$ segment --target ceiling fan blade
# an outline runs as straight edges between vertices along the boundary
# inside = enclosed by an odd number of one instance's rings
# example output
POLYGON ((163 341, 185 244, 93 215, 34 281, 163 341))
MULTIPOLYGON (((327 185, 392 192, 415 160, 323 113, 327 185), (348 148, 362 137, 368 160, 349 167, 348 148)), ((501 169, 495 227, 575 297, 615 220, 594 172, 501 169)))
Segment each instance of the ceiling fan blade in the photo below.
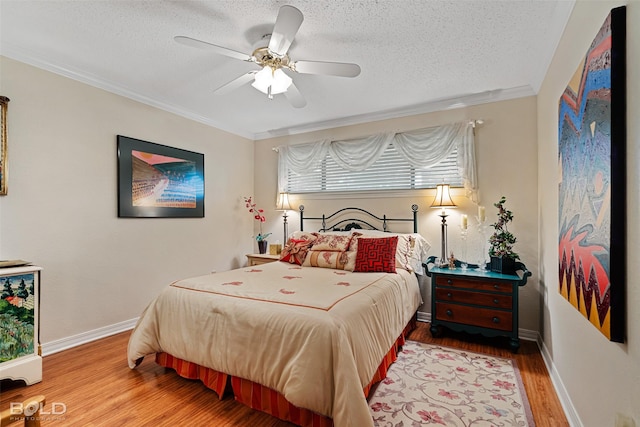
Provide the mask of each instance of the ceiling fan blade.
POLYGON ((293 82, 284 94, 287 99, 292 106, 296 108, 302 108, 306 106, 306 101, 293 82))
POLYGON ((338 76, 345 77, 355 77, 359 75, 361 71, 360 65, 349 63, 328 62, 312 61, 295 61, 291 68, 300 73, 311 74, 317 74, 338 76))
POLYGON ((214 90, 215 95, 223 95, 228 93, 252 81, 257 71, 251 71, 246 73, 214 90))
POLYGON ((253 60, 252 56, 250 55, 216 45, 189 37, 185 36, 175 36, 174 39, 177 42, 189 46, 212 51, 215 53, 236 59, 252 62, 253 60))
POLYGON ((285 5, 280 8, 272 33, 268 47, 269 50, 279 56, 284 56, 287 52, 303 20, 303 14, 296 8, 289 5, 285 5))

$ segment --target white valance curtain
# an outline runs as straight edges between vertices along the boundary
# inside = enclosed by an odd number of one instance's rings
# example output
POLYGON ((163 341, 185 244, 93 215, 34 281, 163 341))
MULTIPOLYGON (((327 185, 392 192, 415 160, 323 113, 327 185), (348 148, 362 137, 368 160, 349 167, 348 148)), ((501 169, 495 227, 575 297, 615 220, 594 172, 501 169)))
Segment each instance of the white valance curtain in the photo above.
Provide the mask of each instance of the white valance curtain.
POLYGON ((374 164, 391 143, 402 157, 412 166, 418 168, 427 168, 437 164, 448 156, 457 147, 457 165, 458 171, 463 180, 465 191, 474 198, 477 188, 476 164, 473 122, 459 122, 451 124, 398 133, 382 133, 358 139, 340 141, 322 140, 316 142, 278 147, 279 158, 278 175, 278 192, 287 192, 287 178, 289 171, 302 174, 319 166, 320 162, 329 154, 338 165, 348 171, 362 171, 374 164))

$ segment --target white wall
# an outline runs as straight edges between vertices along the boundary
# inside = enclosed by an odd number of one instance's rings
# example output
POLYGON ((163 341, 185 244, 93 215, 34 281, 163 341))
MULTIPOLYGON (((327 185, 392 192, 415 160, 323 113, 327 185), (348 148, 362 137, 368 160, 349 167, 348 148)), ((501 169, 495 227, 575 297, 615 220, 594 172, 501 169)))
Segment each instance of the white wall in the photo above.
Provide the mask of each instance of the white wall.
POLYGON ((8 121, 8 195, 0 198, 0 258, 5 259, 25 259, 43 267, 41 321, 41 342, 46 343, 136 318, 160 289, 173 280, 241 266, 246 262, 245 254, 252 251, 252 222, 244 210, 242 196, 253 191, 253 142, 69 79, 0 56, 1 94, 10 98, 8 121), (205 154, 205 218, 171 219, 137 219, 117 217, 117 165, 116 138, 119 134, 205 154))
POLYGON ((589 427, 613 426, 616 414, 620 413, 635 418, 636 426, 640 426, 640 303, 640 290, 634 273, 637 265, 637 255, 640 251, 639 228, 636 215, 640 210, 640 201, 638 197, 640 162, 640 86, 640 31, 637 24, 640 20, 640 2, 630 1, 627 7, 627 177, 627 315, 627 342, 623 344, 610 342, 565 300, 558 294, 558 255, 557 146, 558 100, 610 10, 625 2, 587 1, 578 0, 538 96, 538 136, 540 216, 541 284, 543 290, 541 331, 546 349, 552 359, 561 390, 566 390, 570 404, 576 411, 572 423, 589 427))
MULTIPOLYGON (((277 154, 271 148, 282 145, 309 142, 326 138, 347 139, 389 131, 402 131, 473 119, 483 119, 484 123, 476 131, 480 203, 486 205, 488 224, 495 222, 497 211, 492 205, 503 195, 507 197, 507 207, 514 212, 515 222, 508 228, 519 238, 515 248, 533 275, 528 284, 520 290, 520 328, 537 331, 539 322, 539 292, 537 284, 538 247, 537 208, 536 97, 528 97, 508 101, 357 125, 304 134, 257 141, 255 146, 256 170, 255 192, 260 205, 267 209, 268 229, 274 233, 273 239, 284 240, 281 213, 273 211, 276 197, 276 178, 277 154)), ((328 214, 342 207, 355 206, 392 217, 410 217, 413 202, 419 205, 419 232, 431 242, 433 255, 440 254, 440 218, 437 211, 429 208, 434 196, 434 189, 400 195, 355 196, 320 198, 302 195, 290 198, 295 209, 302 202, 307 216, 319 216, 324 213, 328 214)), ((460 214, 467 213, 471 219, 477 212, 477 207, 458 190, 452 195, 459 208, 449 213, 449 244, 456 254, 460 254, 460 214)), ((430 298, 427 280, 423 286, 423 298, 426 304, 420 311, 430 313, 430 298)), ((289 231, 299 228, 298 212, 291 212, 289 231)), ((469 248, 470 257, 473 250, 469 248)))

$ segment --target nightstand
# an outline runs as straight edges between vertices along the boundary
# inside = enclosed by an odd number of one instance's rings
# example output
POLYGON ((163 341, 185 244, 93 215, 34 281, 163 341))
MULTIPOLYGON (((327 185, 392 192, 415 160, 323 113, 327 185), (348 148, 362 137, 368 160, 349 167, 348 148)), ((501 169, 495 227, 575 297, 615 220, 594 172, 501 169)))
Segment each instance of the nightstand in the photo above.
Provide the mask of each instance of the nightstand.
POLYGON ((247 254, 246 256, 248 260, 248 265, 253 266, 272 262, 280 260, 280 255, 262 254, 247 254))
POLYGON ((0 351, 0 379, 22 380, 28 385, 42 381, 42 361, 39 334, 40 273, 42 268, 32 265, 0 269, 0 283, 3 295, 0 301, 0 315, 2 315, 3 347, 0 351), (5 345, 5 332, 7 341, 5 345))
POLYGON ((518 299, 519 287, 524 286, 531 274, 522 263, 516 263, 516 269, 522 271, 522 276, 515 274, 504 274, 472 268, 462 269, 458 265, 453 269, 429 266, 436 257, 431 257, 423 264, 431 281, 431 325, 430 330, 433 336, 439 336, 442 326, 457 331, 481 334, 488 337, 505 336, 510 338, 510 346, 513 352, 517 352, 520 344, 518 334, 518 299))

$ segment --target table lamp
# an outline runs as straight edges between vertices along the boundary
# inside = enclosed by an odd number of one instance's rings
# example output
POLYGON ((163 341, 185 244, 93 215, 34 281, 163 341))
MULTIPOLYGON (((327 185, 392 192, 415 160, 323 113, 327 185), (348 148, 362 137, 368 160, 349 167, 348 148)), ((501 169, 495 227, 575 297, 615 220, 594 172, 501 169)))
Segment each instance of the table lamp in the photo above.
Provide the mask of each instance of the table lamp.
POLYGON ((277 211, 283 211, 284 233, 284 241, 286 244, 288 237, 288 225, 287 218, 288 216, 287 211, 292 209, 290 205, 288 197, 288 193, 284 192, 280 193, 279 192, 276 208, 277 211))
POLYGON ((439 216, 442 218, 441 227, 441 257, 439 266, 447 264, 447 229, 446 216, 447 218, 446 208, 456 208, 456 206, 451 199, 450 190, 450 184, 438 184, 436 188, 436 195, 431 206, 433 208, 441 208, 441 212, 439 216))

